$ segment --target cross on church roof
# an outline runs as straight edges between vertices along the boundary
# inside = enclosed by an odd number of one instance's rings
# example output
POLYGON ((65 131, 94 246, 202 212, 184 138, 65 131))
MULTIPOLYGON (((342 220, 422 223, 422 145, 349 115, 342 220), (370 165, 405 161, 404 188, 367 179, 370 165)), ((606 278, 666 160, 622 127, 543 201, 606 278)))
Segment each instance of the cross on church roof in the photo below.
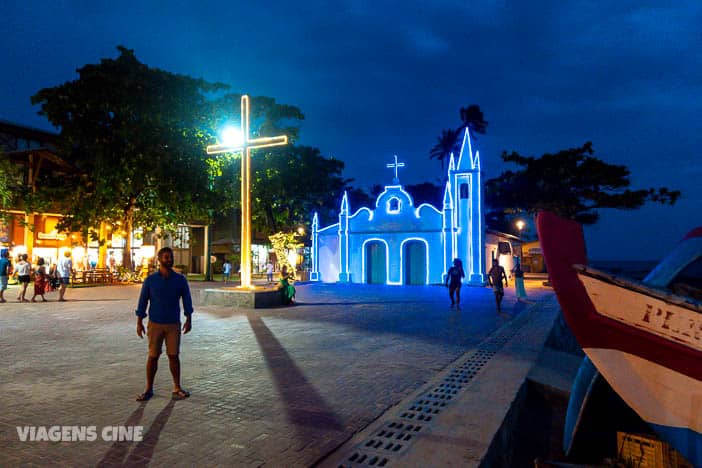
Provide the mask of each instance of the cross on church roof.
POLYGON ((387 168, 394 168, 394 173, 393 184, 395 185, 399 185, 398 170, 398 168, 403 167, 405 167, 405 163, 400 163, 399 164, 397 155, 394 155, 394 163, 389 164, 385 164, 387 168))

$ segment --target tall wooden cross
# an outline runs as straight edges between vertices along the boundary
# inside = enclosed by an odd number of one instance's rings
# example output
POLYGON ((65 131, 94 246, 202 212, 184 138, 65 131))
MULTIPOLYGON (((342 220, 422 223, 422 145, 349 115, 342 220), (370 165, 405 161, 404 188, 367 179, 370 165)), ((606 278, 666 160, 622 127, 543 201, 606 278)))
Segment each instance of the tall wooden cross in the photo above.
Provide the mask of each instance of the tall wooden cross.
POLYGON ((387 168, 394 168, 394 175, 393 184, 398 185, 399 183, 398 172, 398 168, 403 167, 405 167, 405 163, 398 163, 398 159, 397 155, 394 155, 394 163, 389 164, 385 164, 387 168))
POLYGON ((250 186, 251 173, 250 166, 251 150, 261 148, 286 145, 288 141, 287 135, 270 137, 250 138, 250 107, 248 95, 241 95, 241 130, 243 141, 239 146, 219 145, 211 145, 207 147, 207 154, 242 152, 241 173, 241 256, 240 275, 242 288, 251 288, 251 209, 250 186))

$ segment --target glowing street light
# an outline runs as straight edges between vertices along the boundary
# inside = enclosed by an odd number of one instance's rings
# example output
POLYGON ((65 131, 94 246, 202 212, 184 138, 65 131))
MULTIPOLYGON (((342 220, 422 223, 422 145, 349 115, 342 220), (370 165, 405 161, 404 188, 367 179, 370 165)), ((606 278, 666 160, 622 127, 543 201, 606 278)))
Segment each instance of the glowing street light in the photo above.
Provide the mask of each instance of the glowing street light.
POLYGON ((519 232, 519 236, 521 237, 522 231, 525 226, 525 222, 522 220, 520 219, 515 222, 516 226, 519 232))
POLYGON ((241 171, 241 207, 242 211, 241 222, 241 262, 240 271, 242 288, 251 288, 251 214, 250 181, 251 175, 250 164, 251 150, 261 148, 285 145, 289 142, 286 135, 270 137, 250 138, 250 108, 248 95, 241 95, 241 117, 240 130, 237 132, 235 127, 229 127, 222 132, 222 145, 211 145, 207 147, 207 154, 231 153, 242 152, 241 171))
POLYGON ((222 130, 220 134, 220 138, 223 145, 234 148, 242 148, 244 144, 244 138, 242 133, 241 128, 229 125, 222 130))

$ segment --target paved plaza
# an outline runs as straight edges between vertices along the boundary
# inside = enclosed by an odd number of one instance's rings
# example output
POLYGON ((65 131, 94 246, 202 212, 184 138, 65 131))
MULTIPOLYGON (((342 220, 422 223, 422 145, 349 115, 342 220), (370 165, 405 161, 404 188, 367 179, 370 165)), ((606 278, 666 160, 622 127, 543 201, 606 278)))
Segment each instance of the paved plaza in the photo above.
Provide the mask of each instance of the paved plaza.
MULTIPOLYGON (((446 289, 438 286, 397 287, 368 285, 299 284, 296 306, 272 309, 241 310, 198 305, 199 290, 214 283, 191 283, 196 306, 192 332, 182 338, 183 386, 193 394, 188 400, 172 401, 167 357, 161 356, 153 400, 141 404, 133 398, 144 389, 146 341, 136 337, 134 312, 140 285, 68 289, 66 303, 55 302, 56 292, 48 296, 51 302, 22 304, 14 302, 0 304, 0 390, 3 394, 0 415, 0 466, 27 465, 71 465, 94 466, 151 465, 308 466, 318 462, 526 308, 526 304, 516 302, 512 288, 508 288, 502 315, 496 313, 491 288, 463 288, 463 310, 450 310, 446 289), (97 426, 97 441, 67 442, 20 442, 16 426, 58 426, 97 426), (144 438, 139 442, 114 442, 101 440, 99 431, 108 426, 143 426, 144 438)), ((542 299, 551 292, 533 287, 529 289, 530 299, 542 299)), ((6 297, 15 299, 17 290, 11 288, 6 297)))

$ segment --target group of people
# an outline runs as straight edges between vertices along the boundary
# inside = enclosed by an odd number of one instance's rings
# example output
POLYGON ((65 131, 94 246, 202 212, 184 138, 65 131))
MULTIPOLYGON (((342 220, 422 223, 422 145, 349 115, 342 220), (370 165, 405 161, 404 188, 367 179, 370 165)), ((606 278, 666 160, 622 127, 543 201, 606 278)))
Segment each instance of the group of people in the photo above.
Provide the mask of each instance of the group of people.
MULTIPOLYGON (((445 284, 448 288, 451 302, 451 308, 455 307, 460 310, 460 294, 462 279, 466 277, 461 260, 457 258, 453 262, 453 266, 449 268, 446 277, 445 284)), ((501 306, 504 295, 504 287, 508 287, 508 279, 504 268, 499 263, 497 259, 493 259, 492 267, 488 273, 488 285, 493 288, 498 313, 501 312, 501 306)), ((524 275, 519 262, 518 259, 512 272, 515 279, 515 287, 517 299, 520 300, 526 297, 526 292, 524 286, 524 275)))
MULTIPOLYGON (((222 266, 223 282, 227 283, 231 280, 232 266, 231 262, 227 259, 225 259, 222 266)), ((266 266, 267 283, 273 283, 273 273, 274 267, 272 262, 269 260, 266 266)))
POLYGON ((58 288, 59 292, 58 301, 63 302, 66 288, 69 283, 72 269, 72 264, 70 252, 66 251, 63 257, 47 271, 44 258, 39 257, 33 269, 27 254, 20 254, 14 266, 11 261, 9 251, 5 249, 0 255, 0 303, 8 302, 5 296, 10 276, 16 276, 19 286, 17 301, 22 302, 36 302, 38 295, 44 303, 48 300, 44 295, 58 288), (34 290, 31 299, 27 299, 27 289, 33 278, 34 290))

